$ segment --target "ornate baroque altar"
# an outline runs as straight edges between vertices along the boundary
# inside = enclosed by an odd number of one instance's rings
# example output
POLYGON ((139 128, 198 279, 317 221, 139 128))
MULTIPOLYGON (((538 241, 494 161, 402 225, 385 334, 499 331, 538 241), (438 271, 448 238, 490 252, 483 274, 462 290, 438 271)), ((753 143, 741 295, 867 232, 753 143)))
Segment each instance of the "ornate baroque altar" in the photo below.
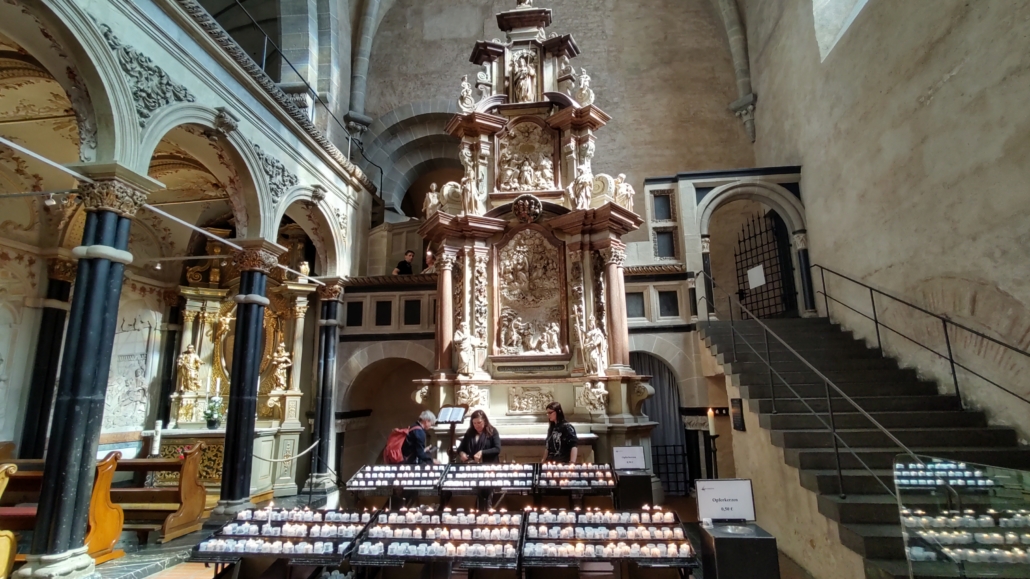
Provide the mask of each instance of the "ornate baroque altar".
POLYGON ((432 187, 425 204, 426 219, 419 232, 437 246, 438 299, 437 372, 415 394, 416 401, 430 408, 456 403, 486 410, 503 435, 506 459, 539 461, 547 425, 544 407, 553 400, 558 401, 584 441, 599 461, 610 461, 612 446, 643 445, 649 459, 651 422, 640 412, 643 401, 654 393, 645 376, 638 376, 630 367, 623 278, 624 235, 640 226, 642 219, 633 212, 633 190, 623 179, 592 173, 596 134, 611 118, 596 105, 585 70, 578 75, 569 61, 580 53, 572 35, 546 34, 552 12, 521 0, 516 9, 496 15, 507 41, 477 41, 470 60, 483 68, 475 83, 482 96, 477 102, 467 78, 463 79, 458 114, 448 123, 447 131, 461 140, 459 156, 466 170, 461 181, 432 187))

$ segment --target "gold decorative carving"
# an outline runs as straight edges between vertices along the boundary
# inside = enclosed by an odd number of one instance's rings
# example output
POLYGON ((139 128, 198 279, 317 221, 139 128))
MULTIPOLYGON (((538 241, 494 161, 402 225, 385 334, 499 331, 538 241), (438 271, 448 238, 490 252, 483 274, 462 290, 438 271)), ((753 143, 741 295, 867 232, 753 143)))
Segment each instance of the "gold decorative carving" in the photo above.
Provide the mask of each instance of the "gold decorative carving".
POLYGON ((77 263, 69 259, 57 257, 48 259, 47 262, 48 278, 73 283, 77 272, 77 263))
POLYGON ((342 295, 344 290, 343 282, 335 281, 321 286, 317 289, 317 293, 320 299, 324 301, 338 301, 342 295))
POLYGON ((194 346, 190 343, 184 353, 180 355, 177 365, 179 370, 180 384, 179 393, 195 393, 200 391, 200 371, 203 365, 201 359, 195 352, 194 346))
MULTIPOLYGON (((224 454, 224 443, 216 442, 204 438, 206 446, 202 449, 198 477, 201 483, 217 483, 221 482, 224 454)), ((187 449, 195 445, 198 441, 193 441, 183 444, 162 444, 159 455, 163 458, 182 459, 187 449)), ((156 483, 160 486, 173 486, 178 484, 179 472, 156 472, 156 483)))
POLYGON ((84 207, 88 211, 110 211, 125 217, 133 217, 146 202, 147 193, 116 179, 109 179, 79 184, 78 193, 84 207))
POLYGON ((267 274, 278 265, 279 261, 276 255, 264 249, 255 248, 253 249, 246 249, 236 252, 233 258, 233 264, 241 271, 259 271, 267 274))

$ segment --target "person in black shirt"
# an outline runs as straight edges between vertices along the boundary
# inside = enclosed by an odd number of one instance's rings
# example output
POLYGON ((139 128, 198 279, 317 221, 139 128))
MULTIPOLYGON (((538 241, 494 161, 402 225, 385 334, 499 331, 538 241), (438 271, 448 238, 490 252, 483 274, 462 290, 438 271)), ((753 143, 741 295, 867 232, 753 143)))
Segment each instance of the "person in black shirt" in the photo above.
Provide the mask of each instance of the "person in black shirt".
POLYGON ((501 444, 499 433, 490 423, 484 411, 476 409, 471 416, 471 424, 464 436, 458 448, 458 457, 460 462, 489 463, 498 463, 501 444))
POLYGON ((547 462, 570 463, 575 463, 578 455, 578 438, 574 427, 566 420, 560 403, 554 401, 545 406, 549 422, 549 426, 546 441, 543 461, 547 462))
POLYGON ((410 429, 402 446, 402 453, 405 464, 435 464, 436 462, 426 451, 426 431, 437 423, 437 418, 433 412, 426 410, 421 413, 418 420, 410 429))
POLYGON ((404 260, 400 261, 393 271, 393 275, 413 275, 412 262, 415 254, 412 250, 408 250, 405 254, 404 260))

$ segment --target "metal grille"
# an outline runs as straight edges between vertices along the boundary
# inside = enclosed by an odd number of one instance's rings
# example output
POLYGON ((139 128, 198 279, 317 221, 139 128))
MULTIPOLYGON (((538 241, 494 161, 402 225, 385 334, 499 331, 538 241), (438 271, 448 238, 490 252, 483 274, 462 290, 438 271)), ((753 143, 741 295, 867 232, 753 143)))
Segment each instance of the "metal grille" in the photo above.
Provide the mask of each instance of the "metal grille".
POLYGON ((686 496, 688 491, 688 477, 686 459, 686 448, 682 445, 652 445, 652 463, 655 475, 661 480, 663 490, 666 496, 686 496))
MULTIPOLYGON (((758 214, 752 216, 738 235, 738 248, 735 254, 738 294, 741 303, 760 318, 790 317, 797 315, 796 294, 787 228, 781 219, 773 210, 764 215, 758 214), (756 288, 749 288, 747 271, 762 264, 766 283, 756 288)), ((747 319, 751 316, 741 311, 742 318, 747 319)))

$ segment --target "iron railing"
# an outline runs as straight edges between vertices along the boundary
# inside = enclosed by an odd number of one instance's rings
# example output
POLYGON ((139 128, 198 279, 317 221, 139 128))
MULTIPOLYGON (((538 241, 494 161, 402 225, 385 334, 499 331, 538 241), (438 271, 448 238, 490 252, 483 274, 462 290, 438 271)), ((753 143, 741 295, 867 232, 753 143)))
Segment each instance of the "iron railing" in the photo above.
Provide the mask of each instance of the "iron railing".
POLYGON ((1020 348, 1004 342, 952 320, 945 315, 937 314, 903 299, 880 290, 849 276, 815 263, 811 268, 819 268, 822 289, 816 293, 823 296, 826 316, 832 319, 830 312, 830 301, 843 307, 873 322, 875 329, 878 350, 883 354, 883 339, 881 335, 881 328, 893 333, 947 361, 950 367, 950 371, 956 395, 964 408, 957 369, 961 369, 991 385, 1030 405, 1030 399, 990 379, 956 360, 951 338, 951 331, 968 333, 1022 356, 1030 363, 1030 353, 1020 348), (890 300, 934 319, 942 325, 946 353, 939 352, 936 348, 923 343, 879 319, 876 296, 890 300), (872 314, 871 316, 829 294, 826 284, 826 273, 867 290, 872 314))
MULTIPOLYGON (((896 498, 897 494, 893 485, 893 477, 888 485, 843 438, 837 429, 831 395, 831 391, 846 402, 869 421, 873 426, 886 436, 905 454, 910 455, 918 464, 923 464, 922 459, 872 416, 823 373, 799 353, 780 336, 759 319, 734 296, 722 288, 709 276, 702 272, 698 272, 697 276, 706 276, 714 290, 725 294, 730 312, 729 326, 731 331, 731 354, 735 363, 737 356, 737 338, 750 349, 768 369, 768 383, 771 397, 772 413, 777 415, 775 388, 777 379, 788 389, 823 426, 831 434, 840 497, 845 498, 846 492, 841 461, 841 447, 853 456, 857 462, 877 480, 890 495, 896 498), (808 402, 773 366, 769 348, 770 338, 779 343, 800 362, 819 377, 823 383, 827 409, 827 421, 808 402), (747 324, 756 324, 762 328, 762 344, 754 344, 735 327, 732 312, 734 303, 752 318, 747 324)), ((714 305, 707 296, 699 296, 698 301, 705 300, 714 305)), ((710 327, 711 321, 705 320, 706 327, 710 327)))
POLYGON ((238 7, 251 23, 256 31, 263 37, 262 46, 261 62, 257 63, 270 79, 275 79, 268 72, 267 67, 272 56, 276 56, 293 71, 305 86, 314 103, 321 106, 325 113, 342 129, 348 140, 348 147, 347 156, 350 160, 352 147, 357 149, 365 161, 379 170, 379 188, 376 196, 382 199, 384 174, 382 167, 376 164, 365 155, 360 139, 355 139, 347 127, 332 111, 328 105, 286 56, 273 38, 269 36, 259 22, 243 4, 240 0, 235 0, 212 17, 222 25, 218 19, 224 16, 234 7, 238 7), (268 51, 271 45, 272 50, 268 51))

